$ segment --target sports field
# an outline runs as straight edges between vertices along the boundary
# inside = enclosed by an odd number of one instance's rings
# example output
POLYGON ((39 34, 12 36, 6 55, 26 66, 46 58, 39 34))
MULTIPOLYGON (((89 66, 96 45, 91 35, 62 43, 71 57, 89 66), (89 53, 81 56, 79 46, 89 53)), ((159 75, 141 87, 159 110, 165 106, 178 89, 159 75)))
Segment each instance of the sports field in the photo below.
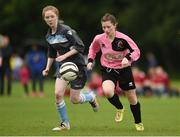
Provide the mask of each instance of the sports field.
POLYGON ((29 136, 142 136, 146 135, 151 136, 180 136, 180 98, 172 97, 174 98, 139 98, 142 108, 142 117, 145 128, 145 132, 137 132, 134 127, 133 119, 131 114, 127 99, 124 97, 120 97, 126 109, 124 119, 121 123, 115 123, 114 121, 115 109, 109 104, 105 98, 98 98, 100 104, 100 108, 99 112, 95 113, 91 110, 90 104, 77 105, 73 105, 67 97, 66 102, 68 110, 68 115, 70 120, 71 126, 71 131, 56 132, 52 132, 51 129, 58 124, 58 116, 56 112, 54 100, 54 93, 53 95, 54 86, 52 82, 45 82, 45 90, 46 94, 44 98, 36 97, 23 97, 23 90, 21 86, 17 83, 13 85, 13 95, 10 97, 5 96, 0 98, 0 136, 6 136, 11 135, 16 136, 20 136, 24 135, 29 136))

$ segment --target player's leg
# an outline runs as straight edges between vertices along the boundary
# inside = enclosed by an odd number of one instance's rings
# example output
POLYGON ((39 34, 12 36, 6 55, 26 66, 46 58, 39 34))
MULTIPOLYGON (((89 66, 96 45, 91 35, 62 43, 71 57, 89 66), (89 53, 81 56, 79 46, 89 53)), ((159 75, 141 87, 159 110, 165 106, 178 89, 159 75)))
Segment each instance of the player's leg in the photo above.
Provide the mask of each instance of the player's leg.
POLYGON ((81 89, 71 89, 70 95, 70 99, 73 104, 77 104, 82 103, 90 102, 94 100, 94 95, 90 92, 83 93, 79 91, 81 91, 81 89))
POLYGON ((35 73, 34 72, 31 74, 32 86, 32 96, 35 97, 37 93, 36 92, 36 87, 37 77, 35 73))
POLYGON ((86 68, 80 68, 79 70, 79 74, 77 78, 73 81, 70 82, 71 87, 70 98, 72 103, 76 104, 81 103, 81 104, 84 103, 88 102, 90 103, 92 107, 94 112, 97 112, 98 110, 98 106, 99 106, 97 101, 96 96, 93 92, 81 92, 81 89, 83 89, 86 83, 87 79, 86 68))
POLYGON ((133 89, 131 90, 125 91, 125 93, 127 97, 130 104, 130 108, 134 118, 136 130, 139 131, 143 131, 144 129, 144 127, 142 123, 141 116, 141 110, 140 103, 138 102, 136 94, 135 89, 133 89))
POLYGON ((29 94, 29 92, 28 83, 24 83, 23 85, 24 89, 24 92, 27 97, 29 94))
POLYGON ((92 107, 94 112, 97 112, 98 110, 99 105, 98 104, 96 97, 96 95, 92 92, 87 92, 85 93, 81 92, 81 89, 71 89, 70 95, 70 99, 73 104, 80 104, 78 103, 82 104, 88 102, 90 103, 92 107))
POLYGON ((141 113, 140 104, 137 99, 136 92, 136 87, 134 81, 133 75, 132 72, 131 67, 127 67, 122 70, 121 76, 119 82, 120 87, 123 89, 127 97, 130 104, 130 108, 134 118, 135 123, 135 127, 137 131, 143 131, 144 129, 144 127, 142 123, 141 122, 141 113))
POLYGON ((123 119, 123 113, 124 111, 123 106, 120 100, 118 95, 114 93, 115 85, 113 81, 109 80, 105 80, 102 84, 102 86, 104 94, 108 100, 117 110, 115 117, 115 121, 118 122, 122 121, 123 119))
POLYGON ((60 126, 59 124, 59 126, 52 129, 53 130, 55 131, 68 130, 70 129, 69 121, 67 115, 66 105, 64 99, 63 100, 65 90, 67 86, 67 82, 65 80, 58 78, 57 77, 55 84, 55 97, 56 101, 57 111, 59 115, 60 126))

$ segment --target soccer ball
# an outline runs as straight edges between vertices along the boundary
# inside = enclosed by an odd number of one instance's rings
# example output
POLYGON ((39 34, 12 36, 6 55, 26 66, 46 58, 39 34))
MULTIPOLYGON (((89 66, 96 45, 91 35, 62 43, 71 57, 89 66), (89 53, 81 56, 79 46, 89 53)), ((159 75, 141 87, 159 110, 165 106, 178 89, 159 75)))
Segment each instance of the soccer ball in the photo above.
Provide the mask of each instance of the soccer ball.
POLYGON ((76 79, 78 75, 79 70, 76 64, 72 62, 65 62, 67 63, 63 63, 60 68, 59 70, 61 77, 62 78, 67 81, 72 81, 76 79))

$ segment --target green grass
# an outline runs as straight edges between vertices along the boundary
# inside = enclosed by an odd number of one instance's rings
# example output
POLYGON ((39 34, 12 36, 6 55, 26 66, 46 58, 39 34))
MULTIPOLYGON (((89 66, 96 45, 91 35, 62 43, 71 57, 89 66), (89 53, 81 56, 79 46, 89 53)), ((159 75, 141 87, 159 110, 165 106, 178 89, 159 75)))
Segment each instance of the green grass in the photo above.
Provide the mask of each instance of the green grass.
POLYGON ((101 136, 142 136, 146 135, 153 136, 170 136, 168 135, 175 136, 180 135, 180 98, 139 98, 142 108, 142 117, 145 128, 145 132, 139 132, 135 131, 132 114, 131 115, 127 98, 121 96, 121 99, 126 109, 124 119, 121 123, 115 123, 114 120, 115 110, 108 102, 105 98, 98 98, 100 105, 100 109, 98 113, 94 113, 91 109, 89 104, 75 105, 70 102, 69 97, 65 98, 68 110, 68 116, 70 120, 71 126, 71 130, 67 132, 52 132, 51 129, 58 124, 58 116, 55 105, 54 100, 54 87, 53 82, 46 82, 45 87, 46 95, 44 98, 34 97, 36 98, 28 97, 23 97, 23 90, 21 86, 17 83, 14 84, 13 89, 13 93, 11 97, 5 96, 0 98, 0 136, 6 136, 11 135, 16 136, 20 136, 24 135, 29 136, 96 136, 94 135, 101 136))

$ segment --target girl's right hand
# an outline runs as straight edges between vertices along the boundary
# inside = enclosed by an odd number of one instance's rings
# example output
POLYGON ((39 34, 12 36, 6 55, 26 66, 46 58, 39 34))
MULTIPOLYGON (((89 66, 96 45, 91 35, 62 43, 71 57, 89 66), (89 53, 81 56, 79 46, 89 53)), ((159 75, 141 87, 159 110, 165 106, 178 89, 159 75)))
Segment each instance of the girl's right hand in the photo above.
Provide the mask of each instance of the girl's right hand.
POLYGON ((42 75, 45 76, 47 76, 49 72, 49 69, 46 69, 42 71, 42 75))
POLYGON ((93 66, 93 63, 89 62, 87 65, 87 69, 90 70, 92 70, 93 66))

